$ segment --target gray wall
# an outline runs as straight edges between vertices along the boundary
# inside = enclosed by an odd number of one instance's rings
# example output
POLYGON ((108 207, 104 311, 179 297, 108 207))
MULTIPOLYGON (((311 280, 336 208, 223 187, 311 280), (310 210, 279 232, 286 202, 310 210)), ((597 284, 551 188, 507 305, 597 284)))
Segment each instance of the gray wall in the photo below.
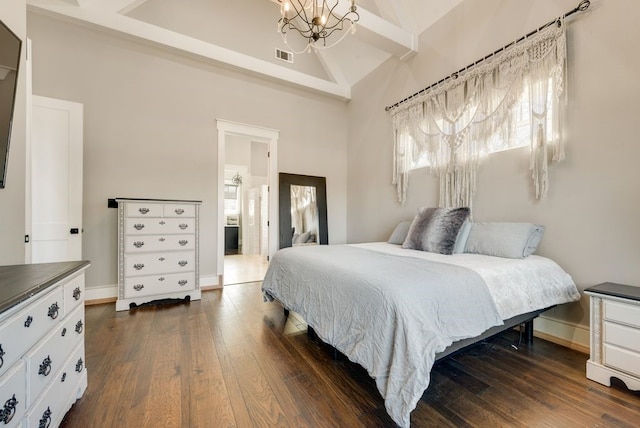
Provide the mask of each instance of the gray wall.
MULTIPOLYGON (((637 18, 640 14, 640 2, 633 0, 600 1, 600 6, 571 20, 568 27, 568 109, 565 126, 567 161, 550 168, 550 190, 547 200, 535 201, 528 169, 528 150, 520 149, 492 155, 480 168, 474 205, 474 218, 478 221, 524 221, 544 224, 547 228, 538 253, 553 258, 570 273, 581 289, 605 281, 640 285, 640 226, 640 169, 637 164, 640 154, 637 134, 640 62, 636 44, 640 34, 637 18)), ((420 37, 420 54, 406 62, 390 59, 355 87, 349 109, 348 186, 348 242, 386 240, 398 221, 412 218, 417 207, 437 205, 438 180, 424 169, 411 172, 406 207, 399 206, 392 184, 392 139, 389 115, 384 108, 461 68, 576 6, 576 0, 540 0, 533 2, 506 0, 466 0, 420 37)), ((584 297, 581 302, 556 309, 549 316, 570 325, 588 325, 588 299, 584 297)))
POLYGON ((330 238, 335 244, 346 241, 346 156, 347 108, 345 103, 324 96, 311 94, 239 72, 207 63, 96 30, 41 15, 28 13, 28 33, 33 42, 33 94, 84 103, 84 148, 83 257, 93 262, 86 279, 88 288, 117 284, 116 243, 116 210, 107 208, 107 198, 134 197, 202 200, 201 215, 201 275, 215 275, 217 252, 217 141, 216 118, 280 130, 278 169, 284 172, 327 176, 330 238))
POLYGON ((25 246, 24 242, 25 228, 25 169, 26 113, 26 64, 25 60, 26 42, 26 5, 25 0, 5 0, 0 3, 0 18, 23 42, 14 114, 5 188, 0 190, 0 265, 20 264, 25 262, 25 246))

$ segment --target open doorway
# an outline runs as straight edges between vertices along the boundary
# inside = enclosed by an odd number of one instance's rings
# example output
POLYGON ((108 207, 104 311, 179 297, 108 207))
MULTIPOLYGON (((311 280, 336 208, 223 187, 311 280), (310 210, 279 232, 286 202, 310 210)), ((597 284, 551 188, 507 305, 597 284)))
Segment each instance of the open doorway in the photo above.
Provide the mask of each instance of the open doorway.
POLYGON ((218 120, 218 214, 218 268, 219 284, 228 285, 262 280, 270 257, 277 249, 277 186, 271 184, 277 175, 276 156, 278 131, 259 127, 218 120))

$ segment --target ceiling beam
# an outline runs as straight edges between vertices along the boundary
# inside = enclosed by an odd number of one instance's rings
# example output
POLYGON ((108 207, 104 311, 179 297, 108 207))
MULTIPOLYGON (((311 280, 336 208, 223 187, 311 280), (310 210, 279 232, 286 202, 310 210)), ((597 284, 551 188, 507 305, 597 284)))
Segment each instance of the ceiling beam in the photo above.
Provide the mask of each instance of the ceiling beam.
MULTIPOLYGON (((265 61, 210 43, 134 19, 118 13, 106 13, 99 7, 80 7, 43 0, 27 0, 28 10, 34 12, 91 25, 133 38, 135 40, 148 42, 166 48, 182 52, 202 60, 206 60, 230 65, 270 79, 309 89, 345 100, 349 100, 351 96, 350 86, 328 81, 269 62, 265 61)), ((116 0, 117 4, 124 1, 116 0)))

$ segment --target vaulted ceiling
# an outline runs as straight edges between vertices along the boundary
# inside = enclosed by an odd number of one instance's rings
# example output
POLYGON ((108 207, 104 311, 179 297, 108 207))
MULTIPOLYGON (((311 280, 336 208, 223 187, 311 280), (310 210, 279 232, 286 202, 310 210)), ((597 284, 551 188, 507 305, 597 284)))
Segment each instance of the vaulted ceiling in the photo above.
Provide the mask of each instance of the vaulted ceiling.
MULTIPOLYGON (((295 54, 293 64, 275 58, 275 49, 291 51, 275 28, 280 15, 280 6, 276 0, 27 0, 28 9, 32 12, 45 14, 99 28, 211 62, 220 63, 271 79, 348 100, 352 86, 393 55, 403 60, 412 57, 419 49, 418 36, 463 0, 356 0, 360 20, 357 25, 357 31, 332 48, 311 53, 295 54)), ((293 48, 295 41, 296 33, 287 36, 293 48)), ((347 4, 349 0, 338 0, 347 4)))

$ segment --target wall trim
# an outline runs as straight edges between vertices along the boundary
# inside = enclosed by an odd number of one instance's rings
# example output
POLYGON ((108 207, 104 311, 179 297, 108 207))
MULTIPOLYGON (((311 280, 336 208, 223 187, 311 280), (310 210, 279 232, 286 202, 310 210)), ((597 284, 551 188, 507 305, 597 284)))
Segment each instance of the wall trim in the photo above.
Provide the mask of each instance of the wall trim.
POLYGON ((534 336, 569 348, 584 353, 589 354, 590 350, 590 331, 588 326, 550 318, 544 316, 540 316, 534 320, 534 336))

